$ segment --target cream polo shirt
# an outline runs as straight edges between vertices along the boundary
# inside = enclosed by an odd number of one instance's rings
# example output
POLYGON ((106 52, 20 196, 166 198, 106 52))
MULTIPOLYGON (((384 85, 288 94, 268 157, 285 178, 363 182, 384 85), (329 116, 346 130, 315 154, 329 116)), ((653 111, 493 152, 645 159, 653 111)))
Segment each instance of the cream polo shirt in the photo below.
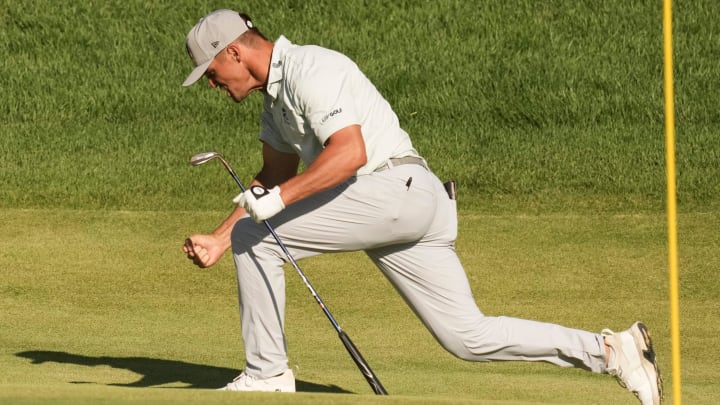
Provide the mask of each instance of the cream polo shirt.
POLYGON ((269 72, 267 90, 264 100, 264 110, 260 118, 262 127, 259 138, 278 151, 298 154, 305 165, 310 165, 322 150, 324 144, 330 136, 339 130, 351 125, 360 124, 366 149, 367 163, 357 171, 357 175, 369 174, 390 158, 409 156, 418 156, 407 133, 400 128, 398 119, 391 107, 353 61, 338 52, 312 45, 298 46, 281 36, 275 43, 269 72))

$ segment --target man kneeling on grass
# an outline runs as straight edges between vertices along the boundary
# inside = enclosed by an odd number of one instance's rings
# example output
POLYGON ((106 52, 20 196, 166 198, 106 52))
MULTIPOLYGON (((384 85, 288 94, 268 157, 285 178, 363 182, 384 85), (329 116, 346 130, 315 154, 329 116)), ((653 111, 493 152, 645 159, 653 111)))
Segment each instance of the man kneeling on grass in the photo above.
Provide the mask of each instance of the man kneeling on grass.
POLYGON ((252 183, 269 191, 260 199, 248 191, 236 197, 237 208, 211 234, 195 234, 186 239, 183 251, 199 267, 210 267, 231 247, 238 278, 242 332, 246 359, 246 369, 223 389, 249 391, 295 391, 295 380, 288 363, 284 333, 285 294, 282 250, 261 222, 268 219, 297 260, 326 252, 364 251, 396 289, 438 342, 452 354, 467 361, 539 361, 613 375, 644 404, 658 404, 662 397, 661 381, 649 333, 641 322, 618 334, 607 329, 596 333, 518 318, 485 316, 476 305, 463 268, 453 248, 457 231, 456 205, 403 130, 393 109, 353 61, 340 53, 317 46, 297 46, 281 35, 274 43, 265 38, 246 15, 230 10, 218 10, 202 18, 187 35, 186 48, 195 67, 183 85, 190 86, 204 75, 212 88, 220 88, 237 103, 256 90, 264 95, 264 108, 260 115, 263 164, 252 183), (298 174, 301 159, 307 168, 298 174))

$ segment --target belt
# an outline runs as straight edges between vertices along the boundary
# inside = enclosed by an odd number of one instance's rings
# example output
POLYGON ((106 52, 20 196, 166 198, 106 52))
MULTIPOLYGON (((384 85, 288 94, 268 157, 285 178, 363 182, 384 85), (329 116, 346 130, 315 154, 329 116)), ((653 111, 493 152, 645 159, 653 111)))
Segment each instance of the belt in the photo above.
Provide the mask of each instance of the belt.
POLYGON ((380 172, 385 170, 390 169, 396 166, 408 164, 414 164, 419 165, 423 167, 428 171, 429 169, 424 159, 419 157, 411 156, 405 156, 407 157, 395 158, 390 158, 385 162, 375 169, 375 172, 380 172))

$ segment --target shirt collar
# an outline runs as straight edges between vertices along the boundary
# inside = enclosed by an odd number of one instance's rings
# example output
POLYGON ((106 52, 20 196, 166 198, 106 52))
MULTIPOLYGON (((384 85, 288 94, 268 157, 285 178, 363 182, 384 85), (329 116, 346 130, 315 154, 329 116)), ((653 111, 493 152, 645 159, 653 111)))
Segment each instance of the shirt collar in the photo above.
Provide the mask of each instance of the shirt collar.
POLYGON ((269 71, 267 87, 267 94, 273 98, 277 98, 278 91, 280 82, 283 78, 283 62, 285 54, 293 45, 288 39, 281 35, 275 42, 274 44, 269 71))

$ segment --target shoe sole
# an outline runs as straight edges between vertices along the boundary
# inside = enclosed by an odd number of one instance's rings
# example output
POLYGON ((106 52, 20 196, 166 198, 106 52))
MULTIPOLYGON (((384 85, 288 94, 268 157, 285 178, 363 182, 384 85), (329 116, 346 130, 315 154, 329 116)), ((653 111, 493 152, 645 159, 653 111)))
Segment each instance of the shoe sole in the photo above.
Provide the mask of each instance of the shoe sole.
MULTIPOLYGON (((655 374, 656 378, 656 386, 660 401, 661 403, 664 397, 661 373, 657 364, 656 357, 651 338, 647 328, 643 323, 636 323, 636 327, 640 334, 644 347, 640 349, 644 359, 652 366, 652 370, 655 374)), ((649 375, 651 370, 650 370, 647 363, 644 363, 643 366, 649 375)))
POLYGON ((222 391, 243 392, 274 392, 293 393, 297 391, 293 388, 280 388, 270 389, 248 390, 238 390, 228 389, 227 387, 224 387, 216 389, 216 391, 222 391))

